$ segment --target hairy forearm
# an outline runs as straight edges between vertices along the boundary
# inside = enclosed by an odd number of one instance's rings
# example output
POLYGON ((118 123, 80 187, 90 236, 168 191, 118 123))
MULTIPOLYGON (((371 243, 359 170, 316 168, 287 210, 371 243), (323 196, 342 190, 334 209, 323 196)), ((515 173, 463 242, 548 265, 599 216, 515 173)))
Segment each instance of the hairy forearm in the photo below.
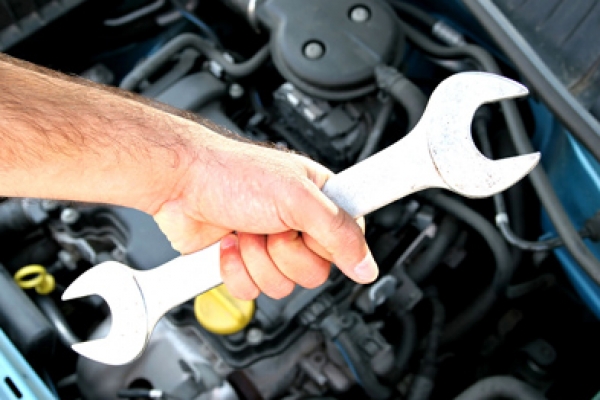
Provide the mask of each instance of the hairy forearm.
POLYGON ((0 195, 52 198, 112 203, 139 208, 151 213, 159 207, 165 193, 177 191, 181 176, 195 157, 210 157, 210 147, 225 140, 203 126, 160 109, 146 100, 137 99, 126 93, 115 94, 113 90, 41 69, 0 55, 0 134, 2 138, 0 149, 0 195))

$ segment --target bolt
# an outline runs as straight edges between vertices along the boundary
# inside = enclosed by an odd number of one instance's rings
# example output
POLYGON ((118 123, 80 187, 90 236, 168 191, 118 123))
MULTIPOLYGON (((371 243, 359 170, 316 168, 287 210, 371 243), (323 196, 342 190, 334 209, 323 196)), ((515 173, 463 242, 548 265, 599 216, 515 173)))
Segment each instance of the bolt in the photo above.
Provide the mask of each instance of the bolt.
POLYGON ((79 220, 80 214, 76 209, 70 208, 66 208, 62 210, 60 217, 61 222, 62 222, 67 225, 71 225, 75 223, 79 220))
POLYGON ((363 6, 356 6, 351 9, 350 14, 350 19, 354 22, 361 23, 366 21, 370 18, 370 14, 369 9, 363 6))
POLYGON ((240 85, 236 83, 232 83, 229 87, 229 94, 231 98, 236 99, 240 98, 244 93, 244 88, 240 85))
POLYGON ((55 200, 47 199, 43 199, 41 202, 41 207, 43 210, 48 212, 53 211, 57 209, 60 203, 59 201, 55 200))
POLYGON ((263 340, 264 332, 258 328, 251 328, 247 331, 246 338, 247 342, 252 345, 256 345, 260 344, 263 340))
POLYGON ((311 41, 307 43, 306 43, 304 47, 304 56, 310 59, 317 59, 322 57, 325 51, 325 49, 323 45, 319 42, 315 41, 311 41))

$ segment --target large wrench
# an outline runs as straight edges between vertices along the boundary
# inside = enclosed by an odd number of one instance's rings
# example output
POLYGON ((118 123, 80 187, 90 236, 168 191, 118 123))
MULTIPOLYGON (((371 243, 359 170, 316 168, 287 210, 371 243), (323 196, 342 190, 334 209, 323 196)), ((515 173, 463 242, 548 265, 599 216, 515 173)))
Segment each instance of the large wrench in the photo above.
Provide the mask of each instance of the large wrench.
MULTIPOLYGON (((356 165, 330 178, 322 190, 328 197, 354 217, 359 217, 414 192, 433 187, 448 189, 468 197, 486 197, 507 189, 531 171, 539 161, 541 155, 537 153, 493 161, 482 156, 472 141, 470 125, 476 109, 482 104, 527 95, 527 89, 514 81, 492 74, 477 72, 467 72, 454 75, 442 82, 433 92, 423 116, 415 128, 400 141, 356 165)), ((117 365, 132 361, 143 352, 156 323, 170 309, 222 283, 219 261, 219 243, 196 253, 181 256, 154 269, 146 271, 134 270, 121 263, 110 261, 95 266, 81 275, 67 289, 61 297, 65 300, 96 294, 104 298, 112 312, 112 327, 107 337, 73 345, 74 350, 84 356, 102 363, 117 365)))

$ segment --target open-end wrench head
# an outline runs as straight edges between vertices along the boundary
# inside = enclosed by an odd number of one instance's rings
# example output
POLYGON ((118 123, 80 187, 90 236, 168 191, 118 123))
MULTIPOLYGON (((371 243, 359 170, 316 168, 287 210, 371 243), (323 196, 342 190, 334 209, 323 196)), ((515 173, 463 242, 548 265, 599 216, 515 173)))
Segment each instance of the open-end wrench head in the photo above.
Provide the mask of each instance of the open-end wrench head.
POLYGON ((73 349, 78 353, 93 360, 108 364, 119 365, 132 361, 140 355, 145 348, 149 334, 144 299, 135 279, 134 271, 121 263, 110 261, 100 264, 90 269, 78 277, 63 293, 62 300, 69 300, 91 295, 98 295, 104 299, 110 309, 112 318, 110 332, 105 338, 74 344, 73 349))
POLYGON ((475 112, 482 104, 519 97, 529 94, 527 88, 516 82, 498 75, 481 72, 466 72, 453 75, 442 82, 433 92, 419 125, 427 131, 430 155, 440 175, 450 189, 464 196, 475 198, 491 196, 508 188, 528 174, 539 162, 541 154, 535 153, 499 160, 491 160, 482 155, 476 147, 471 134, 471 126, 475 112))

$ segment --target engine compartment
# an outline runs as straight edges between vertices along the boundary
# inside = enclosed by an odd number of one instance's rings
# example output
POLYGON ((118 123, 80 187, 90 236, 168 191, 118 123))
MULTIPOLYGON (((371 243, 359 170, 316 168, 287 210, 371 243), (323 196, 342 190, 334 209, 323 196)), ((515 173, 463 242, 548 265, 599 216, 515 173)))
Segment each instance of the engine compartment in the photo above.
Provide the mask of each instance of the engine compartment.
MULTIPOLYGON (((147 350, 138 360, 123 366, 107 366, 78 356, 69 347, 78 341, 104 337, 110 328, 110 311, 99 297, 62 302, 59 295, 84 270, 105 260, 122 261, 137 269, 150 269, 178 256, 150 216, 128 208, 40 199, 2 199, 0 211, 0 327, 47 387, 51 399, 333 399, 337 398, 462 399, 591 399, 600 391, 592 365, 600 356, 596 342, 600 329, 592 302, 582 291, 563 256, 565 238, 555 234, 538 186, 525 180, 492 199, 468 200, 433 189, 409 196, 366 216, 366 237, 382 272, 372 285, 356 285, 333 266, 328 281, 317 289, 296 288, 292 294, 278 301, 261 294, 254 302, 236 301, 221 287, 170 311, 156 327, 147 350), (37 281, 51 274, 56 283, 54 290, 40 295, 37 281), (13 279, 22 270, 30 279, 13 279)), ((496 69, 504 75, 519 80, 521 73, 487 37, 461 3, 429 0, 419 4, 397 0, 277 0, 167 1, 161 0, 95 1, 78 2, 46 26, 6 48, 8 54, 104 84, 118 86, 225 126, 240 137, 303 153, 336 172, 349 167, 400 139, 415 126, 434 87, 446 77, 460 71, 496 69), (85 38, 86 44, 71 39, 74 34, 85 38)), ((572 138, 540 98, 517 100, 513 112, 496 103, 479 109, 472 124, 473 135, 480 151, 490 158, 502 158, 519 153, 510 119, 515 112, 536 147, 542 150, 542 160, 558 192, 570 158, 556 149, 572 138)), ((584 208, 575 200, 568 207, 587 211, 574 223, 587 244, 596 247, 600 232, 595 185, 584 208)), ((2 377, 8 398, 23 398, 22 383, 8 372, 2 377)), ((585 177, 592 181, 599 169, 594 158, 585 177)), ((47 4, 35 12, 45 16, 47 4)))

